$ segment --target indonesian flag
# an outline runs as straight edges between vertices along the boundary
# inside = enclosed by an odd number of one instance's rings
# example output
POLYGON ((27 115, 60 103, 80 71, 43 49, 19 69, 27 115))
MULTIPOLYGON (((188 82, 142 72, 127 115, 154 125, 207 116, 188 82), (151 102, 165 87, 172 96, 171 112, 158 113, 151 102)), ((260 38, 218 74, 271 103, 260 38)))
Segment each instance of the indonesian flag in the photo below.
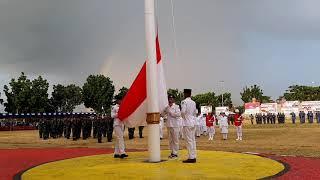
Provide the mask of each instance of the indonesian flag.
MULTIPOLYGON (((147 100, 147 67, 145 62, 142 67, 139 73, 134 81, 126 95, 123 99, 119 109, 118 115, 119 119, 123 121, 127 127, 146 126, 147 100)), ((158 34, 156 37, 156 45, 157 73, 158 87, 159 109, 161 113, 168 104, 167 96, 167 92, 164 74, 163 65, 161 58, 161 52, 158 38, 158 34)))

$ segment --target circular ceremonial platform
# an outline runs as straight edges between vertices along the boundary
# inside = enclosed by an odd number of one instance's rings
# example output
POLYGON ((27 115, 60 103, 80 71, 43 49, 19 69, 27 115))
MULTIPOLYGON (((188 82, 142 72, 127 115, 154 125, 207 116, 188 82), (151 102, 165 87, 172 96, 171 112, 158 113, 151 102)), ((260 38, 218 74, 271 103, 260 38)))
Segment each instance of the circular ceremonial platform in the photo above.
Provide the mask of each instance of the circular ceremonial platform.
POLYGON ((284 165, 274 160, 254 155, 237 153, 213 151, 197 151, 198 157, 196 164, 186 164, 182 163, 182 158, 186 158, 187 151, 180 151, 180 159, 168 160, 169 151, 162 151, 162 157, 163 161, 159 163, 151 163, 145 162, 148 156, 148 152, 130 152, 128 159, 114 159, 112 154, 88 156, 63 160, 47 163, 30 169, 24 172, 21 176, 22 180, 63 179, 69 180, 72 179, 122 179, 201 179, 205 178, 216 179, 258 179, 275 176, 285 170, 284 165))

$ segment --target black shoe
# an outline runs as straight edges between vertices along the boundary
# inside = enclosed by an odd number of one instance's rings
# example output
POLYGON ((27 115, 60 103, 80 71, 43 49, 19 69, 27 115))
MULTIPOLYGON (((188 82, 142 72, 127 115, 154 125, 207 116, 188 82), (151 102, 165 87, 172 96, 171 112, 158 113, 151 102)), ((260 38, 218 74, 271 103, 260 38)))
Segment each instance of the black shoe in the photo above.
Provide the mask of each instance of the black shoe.
POLYGON ((145 138, 142 136, 140 136, 140 138, 145 138))
POLYGON ((108 142, 112 142, 112 140, 108 140, 108 142))
POLYGON ((172 154, 167 158, 172 159, 178 158, 178 155, 172 154))
POLYGON ((121 154, 120 157, 122 159, 126 157, 128 157, 128 155, 126 154, 121 154))
POLYGON ((188 160, 184 160, 183 163, 196 163, 196 159, 186 159, 188 160))
POLYGON ((120 155, 118 154, 114 154, 114 158, 120 158, 120 155))

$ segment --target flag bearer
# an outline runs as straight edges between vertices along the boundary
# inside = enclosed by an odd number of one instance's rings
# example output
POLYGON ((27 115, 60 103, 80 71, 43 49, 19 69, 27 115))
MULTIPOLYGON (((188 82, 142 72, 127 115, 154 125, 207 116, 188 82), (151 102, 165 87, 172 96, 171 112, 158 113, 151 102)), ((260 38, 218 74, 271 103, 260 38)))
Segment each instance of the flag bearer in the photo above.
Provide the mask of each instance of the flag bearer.
POLYGON ((115 140, 115 145, 114 158, 123 158, 128 157, 128 156, 125 151, 124 136, 124 125, 122 121, 118 118, 118 115, 119 107, 121 103, 122 97, 116 96, 116 105, 113 106, 111 112, 111 117, 114 118, 114 124, 115 140))
POLYGON ((195 122, 197 111, 196 107, 196 103, 191 99, 191 89, 184 89, 184 95, 185 99, 181 103, 181 115, 183 119, 183 130, 186 142, 186 144, 188 152, 188 156, 189 156, 187 160, 183 161, 183 163, 196 163, 196 149, 195 130, 195 122))
POLYGON ((169 105, 165 108, 164 112, 167 116, 167 120, 166 125, 168 130, 169 146, 171 153, 169 157, 171 159, 176 158, 178 157, 179 143, 180 122, 181 115, 180 108, 180 107, 174 103, 174 97, 171 95, 169 95, 168 98, 169 105))

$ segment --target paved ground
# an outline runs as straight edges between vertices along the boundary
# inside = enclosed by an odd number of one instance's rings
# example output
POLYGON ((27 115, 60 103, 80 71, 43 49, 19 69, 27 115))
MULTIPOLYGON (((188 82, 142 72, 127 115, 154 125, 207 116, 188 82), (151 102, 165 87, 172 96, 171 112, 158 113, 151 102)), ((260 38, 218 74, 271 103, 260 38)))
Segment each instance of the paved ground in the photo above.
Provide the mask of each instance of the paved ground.
MULTIPOLYGON (((71 158, 92 155, 113 153, 113 149, 85 148, 52 148, 40 149, 36 149, 0 149, 0 173, 1 177, 0 180, 7 180, 11 179, 18 173, 22 171, 37 165, 47 162, 71 158)), ((285 163, 289 164, 290 168, 288 172, 277 178, 280 179, 318 179, 320 175, 320 158, 310 158, 289 156, 283 157, 284 156, 268 155, 264 155, 273 159, 279 160, 285 163)))

